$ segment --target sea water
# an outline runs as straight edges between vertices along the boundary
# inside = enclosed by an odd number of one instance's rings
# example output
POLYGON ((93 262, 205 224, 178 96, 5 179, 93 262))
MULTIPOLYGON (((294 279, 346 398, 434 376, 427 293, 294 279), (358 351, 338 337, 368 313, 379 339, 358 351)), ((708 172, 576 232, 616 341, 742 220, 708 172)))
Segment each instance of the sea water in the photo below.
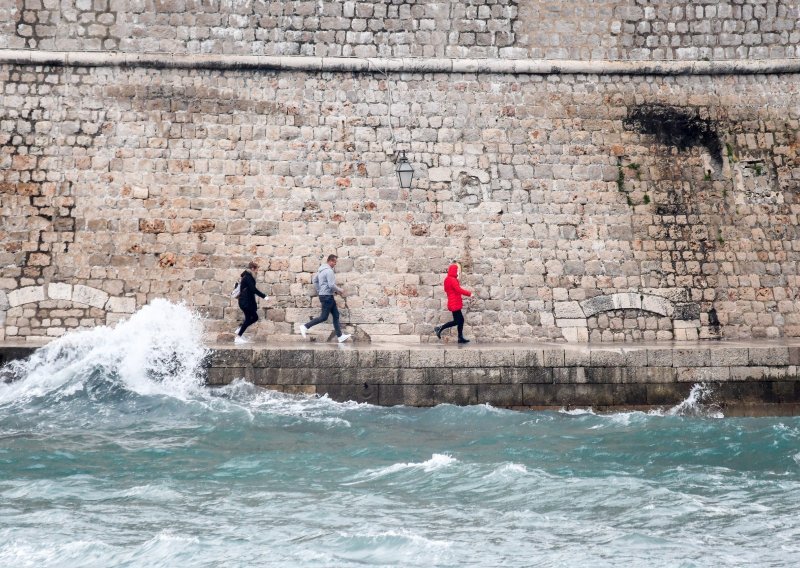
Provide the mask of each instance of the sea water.
POLYGON ((487 407, 388 408, 266 392, 241 382, 217 390, 202 386, 202 322, 185 308, 158 300, 115 328, 69 334, 0 373, 9 382, 0 384, 0 567, 49 566, 209 566, 800 566, 800 418, 730 419, 703 408, 693 399, 665 413, 517 412, 487 407))

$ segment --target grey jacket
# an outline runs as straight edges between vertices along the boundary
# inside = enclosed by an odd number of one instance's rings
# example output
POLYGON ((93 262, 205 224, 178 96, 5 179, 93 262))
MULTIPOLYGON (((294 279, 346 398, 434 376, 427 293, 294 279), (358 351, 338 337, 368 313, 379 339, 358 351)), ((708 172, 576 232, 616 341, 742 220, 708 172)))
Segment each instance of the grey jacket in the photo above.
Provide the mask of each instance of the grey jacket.
POLYGON ((315 288, 319 296, 332 295, 336 292, 341 293, 342 291, 336 284, 335 274, 332 268, 327 263, 323 263, 319 268, 313 280, 315 288))

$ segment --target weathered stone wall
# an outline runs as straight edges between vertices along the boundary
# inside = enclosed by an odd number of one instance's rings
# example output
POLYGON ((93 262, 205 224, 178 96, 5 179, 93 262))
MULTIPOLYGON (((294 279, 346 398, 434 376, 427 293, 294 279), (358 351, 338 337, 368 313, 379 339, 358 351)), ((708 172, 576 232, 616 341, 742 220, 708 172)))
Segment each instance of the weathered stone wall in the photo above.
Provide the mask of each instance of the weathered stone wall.
POLYGON ((800 3, 796 0, 575 0, 373 0, 367 1, 337 0, 301 1, 275 0, 4 0, 0 5, 0 48, 24 48, 58 50, 110 50, 134 52, 282 55, 422 57, 427 56, 509 58, 661 60, 670 59, 733 59, 791 57, 800 56, 800 3))
POLYGON ((605 346, 586 347, 549 345, 520 348, 473 347, 466 349, 413 347, 409 349, 291 349, 216 349, 209 358, 208 385, 224 385, 242 379, 266 388, 292 394, 326 395, 341 402, 351 400, 382 405, 432 406, 438 404, 480 404, 521 409, 555 409, 588 406, 600 411, 673 407, 688 399, 692 388, 702 384, 703 392, 694 394, 695 411, 700 405, 715 406, 727 415, 800 414, 800 347, 794 344, 732 345, 719 342, 683 348, 679 346, 653 347, 639 346, 611 349, 605 346))
POLYGON ((800 336, 798 223, 800 179, 800 79, 797 75, 681 76, 366 74, 4 65, 0 70, 0 328, 4 337, 33 337, 110 321, 156 297, 180 298, 208 313, 211 334, 231 333, 239 312, 227 293, 250 258, 262 260, 260 280, 270 299, 269 320, 255 327, 259 335, 285 336, 317 310, 307 293, 311 274, 329 252, 340 254, 339 280, 351 293, 342 319, 363 338, 429 338, 434 325, 445 319, 441 277, 452 258, 465 264, 464 285, 479 294, 467 310, 468 333, 494 340, 566 339, 570 341, 800 336), (396 149, 406 149, 417 173, 411 191, 398 189, 393 160, 396 149), (80 285, 107 295, 101 307, 74 293, 80 285), (72 286, 69 298, 48 296, 52 283, 72 286), (21 288, 38 296, 27 303, 10 294, 21 288), (626 333, 626 321, 636 318, 640 334, 626 333))

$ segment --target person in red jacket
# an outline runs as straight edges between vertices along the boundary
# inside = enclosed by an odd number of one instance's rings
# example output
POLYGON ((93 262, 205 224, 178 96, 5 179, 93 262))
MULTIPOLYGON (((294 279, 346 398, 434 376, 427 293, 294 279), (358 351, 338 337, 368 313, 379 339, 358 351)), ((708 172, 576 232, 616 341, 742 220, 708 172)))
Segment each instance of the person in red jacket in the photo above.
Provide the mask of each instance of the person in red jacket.
POLYGON ((458 263, 454 263, 449 266, 447 276, 444 281, 444 290, 448 298, 447 309, 452 312, 453 320, 441 326, 434 327, 434 330, 438 338, 441 339, 441 333, 450 327, 457 326, 458 334, 458 343, 464 344, 470 342, 463 335, 464 318, 461 310, 463 306, 462 295, 468 296, 472 296, 471 292, 460 287, 459 279, 460 267, 458 263))

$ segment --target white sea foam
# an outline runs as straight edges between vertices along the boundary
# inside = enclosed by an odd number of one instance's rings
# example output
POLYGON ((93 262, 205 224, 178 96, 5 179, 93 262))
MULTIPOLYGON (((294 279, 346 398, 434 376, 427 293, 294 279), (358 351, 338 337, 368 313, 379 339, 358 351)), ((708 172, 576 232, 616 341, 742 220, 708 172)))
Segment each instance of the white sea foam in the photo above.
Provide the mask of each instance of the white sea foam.
POLYGON ((428 473, 440 470, 448 467, 458 462, 458 460, 446 454, 433 454, 430 459, 419 463, 412 462, 406 463, 397 463, 381 468, 367 470, 361 474, 356 482, 369 481, 400 472, 411 471, 422 471, 428 473))
POLYGON ((693 385, 689 394, 686 399, 666 412, 665 414, 669 416, 700 416, 714 418, 722 418, 723 414, 715 404, 713 404, 712 397, 713 392, 710 386, 705 383, 698 383, 693 385))
POLYGON ((183 398, 197 392, 202 383, 201 362, 207 351, 202 344, 202 320, 183 305, 157 299, 112 328, 103 326, 88 330, 69 333, 39 349, 26 360, 12 362, 4 368, 4 375, 16 379, 6 384, 0 384, 0 404, 21 400, 27 400, 51 394, 59 398, 69 397, 83 389, 91 382, 112 377, 123 388, 141 394, 162 394, 183 398))

